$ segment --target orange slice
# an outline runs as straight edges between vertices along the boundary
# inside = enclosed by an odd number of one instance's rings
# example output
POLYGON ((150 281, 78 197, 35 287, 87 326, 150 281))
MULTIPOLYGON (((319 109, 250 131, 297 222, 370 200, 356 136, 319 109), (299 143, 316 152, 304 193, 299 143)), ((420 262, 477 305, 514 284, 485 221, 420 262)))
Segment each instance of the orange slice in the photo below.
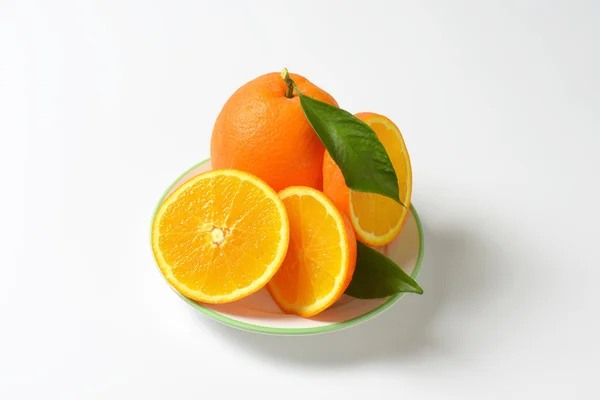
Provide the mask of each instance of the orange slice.
POLYGON ((183 295, 195 300, 208 303, 225 303, 244 297, 262 288, 276 272, 284 259, 289 241, 289 226, 285 207, 275 191, 257 177, 244 172, 233 170, 215 170, 197 176, 189 180, 171 194, 160 207, 156 214, 152 229, 152 245, 154 254, 161 271, 170 284, 183 295))
POLYGON ((351 191, 346 185, 341 171, 327 152, 324 158, 323 172, 324 176, 324 192, 351 221, 358 239, 362 242, 372 246, 384 246, 393 240, 399 233, 409 210, 412 188, 412 172, 409 155, 400 131, 393 122, 384 116, 372 113, 361 113, 354 115, 369 125, 375 132, 385 148, 397 175, 400 194, 400 198, 406 208, 391 199, 381 195, 351 191))
POLYGON ((305 317, 313 316, 329 307, 343 294, 351 280, 356 262, 356 241, 351 224, 335 207, 333 203, 322 193, 312 188, 295 186, 287 188, 279 193, 287 211, 290 225, 290 243, 284 262, 267 287, 276 302, 285 312, 305 317))

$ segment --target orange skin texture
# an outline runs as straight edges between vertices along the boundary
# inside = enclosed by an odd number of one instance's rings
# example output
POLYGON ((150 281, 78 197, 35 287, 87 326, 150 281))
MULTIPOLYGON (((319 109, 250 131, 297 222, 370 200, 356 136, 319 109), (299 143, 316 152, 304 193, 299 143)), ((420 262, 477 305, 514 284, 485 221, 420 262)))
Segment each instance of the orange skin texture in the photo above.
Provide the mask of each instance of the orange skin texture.
MULTIPOLYGON (((295 91, 292 98, 285 97, 286 85, 279 73, 269 73, 261 76, 241 86, 226 102, 217 118, 213 129, 211 141, 211 161, 214 169, 233 168, 251 173, 262 179, 277 192, 289 186, 306 186, 322 190, 322 170, 325 148, 303 114, 298 96, 295 91)), ((301 93, 338 107, 333 97, 300 75, 289 74, 301 93)))
POLYGON ((343 294, 349 285, 352 279, 355 268, 357 255, 357 240, 355 234, 354 229, 351 223, 347 217, 340 211, 342 214, 342 218, 343 218, 346 231, 348 237, 349 259, 348 269, 346 279, 341 293, 338 298, 343 294))
POLYGON ((346 184, 341 170, 331 157, 327 151, 324 153, 323 168, 323 192, 334 204, 345 217, 350 218, 350 191, 346 184))
MULTIPOLYGON (((344 215, 350 218, 350 189, 346 186, 344 177, 340 169, 326 150, 324 155, 323 166, 323 192, 335 205, 344 215)), ((365 112, 355 114, 356 117, 362 121, 367 121, 371 116, 375 116, 377 114, 366 112, 365 112)))

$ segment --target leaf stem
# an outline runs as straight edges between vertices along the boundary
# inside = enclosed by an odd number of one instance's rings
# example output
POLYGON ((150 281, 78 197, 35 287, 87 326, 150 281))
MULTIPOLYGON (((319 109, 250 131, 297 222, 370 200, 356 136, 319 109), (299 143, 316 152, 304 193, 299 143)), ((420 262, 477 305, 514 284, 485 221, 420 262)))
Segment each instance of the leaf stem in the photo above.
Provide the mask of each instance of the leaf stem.
POLYGON ((287 87, 286 90, 285 95, 288 99, 293 97, 294 83, 292 79, 290 77, 287 68, 283 68, 281 72, 281 76, 285 83, 287 87))

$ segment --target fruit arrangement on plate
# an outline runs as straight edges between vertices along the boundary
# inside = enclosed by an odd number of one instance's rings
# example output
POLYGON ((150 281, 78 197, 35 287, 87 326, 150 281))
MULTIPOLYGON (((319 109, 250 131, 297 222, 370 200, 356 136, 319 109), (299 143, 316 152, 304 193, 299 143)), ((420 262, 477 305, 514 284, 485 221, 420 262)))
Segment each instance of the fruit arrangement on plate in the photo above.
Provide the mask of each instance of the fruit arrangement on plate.
POLYGON ((401 132, 390 119, 375 113, 352 114, 340 108, 332 96, 300 75, 290 74, 284 69, 282 73, 265 74, 243 85, 227 100, 214 124, 210 149, 212 169, 190 178, 170 193, 158 208, 152 224, 151 241, 154 255, 161 272, 174 289, 187 298, 206 304, 220 304, 238 301, 265 287, 282 311, 310 319, 332 306, 343 294, 362 299, 381 298, 403 292, 423 293, 418 284, 380 250, 397 237, 410 210, 412 175, 410 160, 401 132))

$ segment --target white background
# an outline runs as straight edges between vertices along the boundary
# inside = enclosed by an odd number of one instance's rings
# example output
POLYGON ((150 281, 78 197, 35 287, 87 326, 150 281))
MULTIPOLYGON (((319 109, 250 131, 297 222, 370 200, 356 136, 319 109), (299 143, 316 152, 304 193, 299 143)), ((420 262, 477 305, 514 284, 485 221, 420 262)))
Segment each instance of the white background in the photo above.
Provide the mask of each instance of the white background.
POLYGON ((0 172, 1 176, 0 399, 232 399, 246 397, 266 399, 598 399, 600 312, 599 152, 600 148, 600 4, 596 1, 246 1, 0 1, 0 172), (269 337, 240 332, 213 322, 182 302, 167 286, 155 266, 149 244, 149 223, 156 202, 164 190, 182 171, 208 156, 212 125, 225 100, 244 82, 285 66, 325 89, 348 111, 377 111, 393 119, 404 133, 414 168, 413 202, 421 214, 425 231, 425 259, 419 280, 426 294, 407 296, 380 317, 346 331, 313 337, 269 337))

